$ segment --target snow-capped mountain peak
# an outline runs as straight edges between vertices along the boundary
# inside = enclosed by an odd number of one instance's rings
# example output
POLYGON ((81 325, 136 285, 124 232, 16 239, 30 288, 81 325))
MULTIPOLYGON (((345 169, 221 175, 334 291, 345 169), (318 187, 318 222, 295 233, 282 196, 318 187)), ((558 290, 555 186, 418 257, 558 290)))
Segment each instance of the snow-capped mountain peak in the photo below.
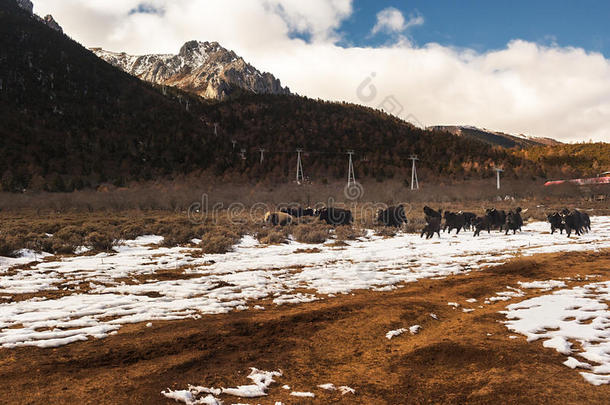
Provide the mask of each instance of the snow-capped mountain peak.
POLYGON ((269 73, 262 73, 246 62, 232 51, 225 49, 216 42, 189 41, 184 44, 176 55, 166 54, 155 54, 135 56, 124 53, 111 52, 98 48, 91 49, 96 55, 111 64, 143 80, 158 84, 175 86, 185 90, 194 92, 205 98, 223 99, 236 89, 243 89, 257 93, 290 94, 289 89, 282 87, 280 81, 269 73))

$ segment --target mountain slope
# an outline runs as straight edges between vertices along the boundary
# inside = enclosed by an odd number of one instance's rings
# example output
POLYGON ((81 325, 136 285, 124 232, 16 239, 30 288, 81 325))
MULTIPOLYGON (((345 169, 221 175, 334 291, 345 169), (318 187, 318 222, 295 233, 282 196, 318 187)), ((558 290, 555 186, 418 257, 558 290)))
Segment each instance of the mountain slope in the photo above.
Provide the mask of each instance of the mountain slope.
POLYGON ((120 182, 122 178, 148 178, 177 171, 182 172, 208 167, 210 163, 210 150, 217 149, 216 140, 210 136, 214 132, 200 120, 200 103, 190 96, 174 91, 167 98, 149 85, 109 65, 75 42, 32 17, 29 12, 18 7, 14 0, 0 0, 0 121, 0 170, 2 190, 15 190, 30 187, 57 189, 72 188, 107 180, 120 182))
POLYGON ((192 92, 209 99, 225 99, 237 89, 240 89, 260 94, 290 94, 289 88, 282 88, 280 81, 269 73, 262 73, 231 51, 226 50, 216 42, 205 42, 191 41, 184 44, 177 55, 152 55, 134 56, 123 53, 108 52, 99 48, 91 49, 95 54, 109 63, 143 80, 162 85, 174 86, 184 90, 192 92))
POLYGON ((0 0, 0 185, 3 191, 20 191, 24 189, 70 190, 109 181, 119 185, 126 181, 156 179, 206 170, 226 181, 237 179, 288 181, 293 178, 296 161, 295 148, 304 148, 303 161, 306 175, 316 181, 345 177, 347 168, 346 151, 353 148, 357 179, 366 176, 382 180, 393 177, 409 178, 410 169, 409 154, 419 154, 418 171, 421 179, 432 181, 493 176, 491 165, 503 165, 506 176, 545 176, 543 166, 511 150, 493 147, 480 141, 453 135, 444 131, 418 129, 406 122, 377 110, 345 103, 335 103, 288 95, 258 94, 235 90, 231 97, 221 102, 206 102, 196 96, 171 87, 157 86, 144 82, 106 63, 72 40, 33 18, 12 0, 0 0), (263 162, 260 161, 259 148, 266 149, 263 162))
POLYGON ((553 145, 558 145, 562 143, 549 138, 530 137, 510 135, 505 133, 483 129, 471 126, 457 126, 437 125, 428 128, 434 130, 446 131, 458 136, 475 139, 493 146, 501 146, 507 148, 525 148, 534 146, 553 145))

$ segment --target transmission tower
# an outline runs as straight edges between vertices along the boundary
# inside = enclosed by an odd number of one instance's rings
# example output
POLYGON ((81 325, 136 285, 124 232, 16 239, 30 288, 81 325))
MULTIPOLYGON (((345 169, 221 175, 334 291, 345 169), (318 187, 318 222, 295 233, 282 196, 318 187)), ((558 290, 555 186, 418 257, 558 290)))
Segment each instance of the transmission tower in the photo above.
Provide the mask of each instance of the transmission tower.
POLYGON ((356 183, 354 169, 352 155, 353 157, 354 151, 352 150, 348 150, 347 153, 349 157, 348 172, 347 187, 349 187, 354 183, 356 183))
POLYGON ((419 160, 417 156, 418 155, 412 155, 408 157, 410 158, 408 159, 412 161, 412 173, 411 186, 411 190, 418 189, 419 189, 416 168, 416 161, 419 160))
POLYGON ((264 155, 265 149, 263 148, 259 148, 260 156, 260 164, 262 164, 264 160, 264 155))
POLYGON ((297 163, 296 180, 297 184, 301 185, 303 181, 304 182, 303 170, 302 165, 301 154, 303 151, 303 149, 296 149, 297 155, 297 163))
POLYGON ((237 141, 235 140, 233 140, 231 141, 233 150, 234 152, 235 148, 237 141))
POLYGON ((497 182, 497 189, 500 190, 500 173, 504 171, 502 168, 493 167, 496 172, 497 182))

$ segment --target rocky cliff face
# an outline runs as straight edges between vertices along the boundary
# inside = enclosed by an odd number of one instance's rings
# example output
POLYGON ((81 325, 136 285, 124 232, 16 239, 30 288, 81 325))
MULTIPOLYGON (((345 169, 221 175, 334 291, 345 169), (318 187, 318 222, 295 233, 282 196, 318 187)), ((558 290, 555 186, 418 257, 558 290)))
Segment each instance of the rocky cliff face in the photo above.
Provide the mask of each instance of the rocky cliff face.
POLYGON ((282 86, 279 80, 269 73, 262 73, 246 62, 232 51, 225 49, 216 42, 207 42, 191 41, 184 44, 177 55, 167 55, 157 54, 138 56, 134 56, 123 53, 110 52, 99 48, 91 49, 95 54, 107 62, 143 80, 158 84, 174 86, 192 92, 209 99, 224 99, 236 89, 243 89, 261 94, 290 94, 290 90, 282 86))
POLYGON ((17 5, 21 8, 25 10, 30 14, 31 14, 33 18, 44 23, 49 27, 63 34, 63 30, 61 27, 54 19, 52 15, 48 15, 42 18, 37 15, 33 14, 33 3, 29 0, 16 0, 17 5))
POLYGON ((63 33, 63 29, 61 27, 54 19, 52 15, 48 15, 41 19, 46 25, 55 30, 61 33, 63 33))

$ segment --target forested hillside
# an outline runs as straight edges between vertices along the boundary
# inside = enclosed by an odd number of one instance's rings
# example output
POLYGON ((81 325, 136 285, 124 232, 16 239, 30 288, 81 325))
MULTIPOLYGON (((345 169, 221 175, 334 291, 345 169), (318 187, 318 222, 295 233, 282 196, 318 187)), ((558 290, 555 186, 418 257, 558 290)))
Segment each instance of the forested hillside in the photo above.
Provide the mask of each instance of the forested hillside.
MULTIPOLYGON (((555 172, 575 174, 589 173, 607 165, 608 153, 592 160, 576 160, 570 158, 569 145, 561 145, 557 156, 544 147, 523 152, 497 147, 442 131, 426 131, 379 111, 352 104, 327 102, 298 96, 260 95, 236 91, 230 100, 212 103, 170 87, 153 87, 115 68, 66 36, 47 27, 16 6, 13 0, 0 0, 0 186, 2 191, 44 190, 67 191, 109 182, 119 186, 128 182, 164 178, 202 171, 230 180, 259 180, 288 181, 293 179, 296 162, 295 148, 304 148, 303 161, 306 176, 317 182, 346 176, 348 150, 355 150, 356 175, 383 180, 389 178, 410 178, 409 154, 418 154, 420 178, 466 179, 493 176, 492 165, 504 166, 506 177, 541 178, 555 172), (264 161, 260 162, 259 148, 265 148, 264 161)), ((590 153, 600 152, 593 146, 590 153)))
POLYGON ((548 177, 557 178, 567 178, 581 176, 596 176, 605 171, 610 171, 610 143, 596 143, 563 144, 550 147, 536 147, 525 150, 519 153, 525 158, 534 162, 542 168, 546 173, 548 177))
POLYGON ((102 61, 90 52, 64 35, 47 27, 16 6, 14 0, 0 0, 0 170, 3 190, 16 190, 32 187, 46 187, 54 190, 71 189, 92 183, 109 180, 120 182, 128 178, 149 178, 178 171, 185 172, 210 165, 212 157, 209 150, 217 150, 216 140, 210 137, 212 131, 201 121, 196 113, 200 105, 196 98, 174 91, 172 97, 166 97, 150 86, 102 61), (185 111, 188 98, 191 112, 185 111))

